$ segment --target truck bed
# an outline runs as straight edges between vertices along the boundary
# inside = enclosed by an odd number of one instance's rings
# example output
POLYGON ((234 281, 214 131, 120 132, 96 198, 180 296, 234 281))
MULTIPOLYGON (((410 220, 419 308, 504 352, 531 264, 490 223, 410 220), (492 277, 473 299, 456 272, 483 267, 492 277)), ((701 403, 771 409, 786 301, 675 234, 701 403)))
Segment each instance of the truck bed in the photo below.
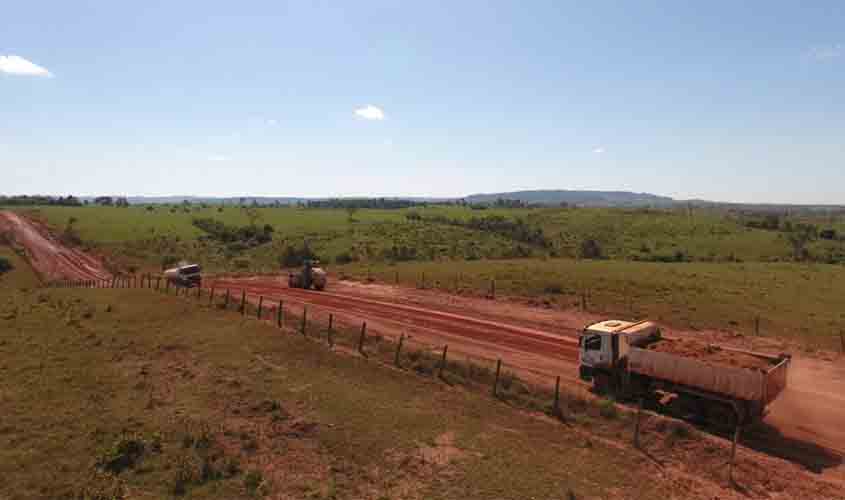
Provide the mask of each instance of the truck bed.
POLYGON ((746 369, 767 371, 778 363, 779 360, 746 352, 725 349, 717 346, 694 340, 675 338, 660 338, 640 347, 653 351, 668 353, 700 361, 707 364, 720 365, 746 369))
POLYGON ((774 400, 786 388, 789 359, 714 346, 690 340, 670 339, 659 339, 638 347, 632 347, 628 356, 628 368, 631 372, 738 400, 758 402, 763 408, 774 400))

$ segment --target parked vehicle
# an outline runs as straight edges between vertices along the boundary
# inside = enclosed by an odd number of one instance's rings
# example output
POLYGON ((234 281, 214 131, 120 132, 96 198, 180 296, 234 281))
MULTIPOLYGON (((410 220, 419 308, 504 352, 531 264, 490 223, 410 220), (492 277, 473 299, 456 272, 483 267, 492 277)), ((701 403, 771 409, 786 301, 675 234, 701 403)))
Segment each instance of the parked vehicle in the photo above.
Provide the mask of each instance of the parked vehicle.
POLYGON ((201 270, 201 266, 194 264, 185 264, 177 267, 165 270, 164 275, 165 279, 176 286, 189 287, 197 287, 201 286, 202 279, 201 270))
POLYGON ((682 417, 703 419, 721 425, 745 424, 763 417, 767 407, 786 389, 790 355, 775 356, 710 344, 694 340, 663 337, 658 326, 650 321, 632 322, 608 320, 586 326, 580 338, 580 378, 592 382, 597 392, 611 392, 623 397, 648 400, 653 403, 667 405, 682 417))

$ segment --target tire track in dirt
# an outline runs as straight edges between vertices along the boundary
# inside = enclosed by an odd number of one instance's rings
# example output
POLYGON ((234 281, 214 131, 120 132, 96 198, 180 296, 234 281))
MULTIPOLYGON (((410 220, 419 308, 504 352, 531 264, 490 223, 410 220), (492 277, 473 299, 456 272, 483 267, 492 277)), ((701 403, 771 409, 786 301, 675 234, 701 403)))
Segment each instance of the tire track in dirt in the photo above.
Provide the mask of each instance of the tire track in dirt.
POLYGON ((532 379, 541 378, 544 385, 552 384, 556 375, 577 383, 578 344, 575 339, 517 325, 431 309, 330 293, 291 289, 283 282, 271 279, 243 279, 221 278, 212 281, 217 289, 245 290, 249 297, 293 301, 335 314, 336 319, 345 319, 350 326, 357 320, 367 320, 369 330, 390 338, 396 338, 401 333, 411 334, 415 341, 434 347, 448 344, 450 352, 491 361, 501 358, 512 369, 527 373, 532 379))
POLYGON ((31 266, 43 281, 68 280, 104 280, 111 279, 112 275, 104 267, 100 261, 80 250, 65 246, 46 229, 21 215, 10 211, 0 211, 0 232, 6 233, 16 246, 22 247, 31 266))

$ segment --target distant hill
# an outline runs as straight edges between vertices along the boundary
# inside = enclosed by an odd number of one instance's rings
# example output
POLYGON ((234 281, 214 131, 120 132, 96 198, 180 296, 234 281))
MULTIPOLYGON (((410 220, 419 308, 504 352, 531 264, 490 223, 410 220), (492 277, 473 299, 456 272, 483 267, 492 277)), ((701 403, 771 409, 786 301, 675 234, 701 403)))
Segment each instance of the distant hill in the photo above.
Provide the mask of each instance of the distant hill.
POLYGON ((587 191, 565 190, 532 190, 485 194, 475 194, 464 198, 470 203, 492 203, 499 199, 506 200, 518 200, 527 204, 559 205, 564 202, 570 205, 601 207, 617 207, 626 206, 647 207, 672 206, 675 202, 673 198, 646 193, 638 193, 623 191, 587 191))

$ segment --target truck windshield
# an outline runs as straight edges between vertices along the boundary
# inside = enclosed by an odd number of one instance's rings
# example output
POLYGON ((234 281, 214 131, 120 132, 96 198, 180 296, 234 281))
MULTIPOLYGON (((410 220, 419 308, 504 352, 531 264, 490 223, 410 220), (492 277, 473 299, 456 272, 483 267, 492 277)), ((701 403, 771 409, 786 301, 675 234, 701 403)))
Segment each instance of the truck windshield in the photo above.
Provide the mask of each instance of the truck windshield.
POLYGON ((184 275, 190 274, 194 274, 200 272, 200 266, 196 265, 191 265, 193 266, 188 266, 181 268, 179 272, 184 275))
POLYGON ((601 350, 601 337, 597 335, 589 337, 584 340, 584 345, 586 350, 601 350))

